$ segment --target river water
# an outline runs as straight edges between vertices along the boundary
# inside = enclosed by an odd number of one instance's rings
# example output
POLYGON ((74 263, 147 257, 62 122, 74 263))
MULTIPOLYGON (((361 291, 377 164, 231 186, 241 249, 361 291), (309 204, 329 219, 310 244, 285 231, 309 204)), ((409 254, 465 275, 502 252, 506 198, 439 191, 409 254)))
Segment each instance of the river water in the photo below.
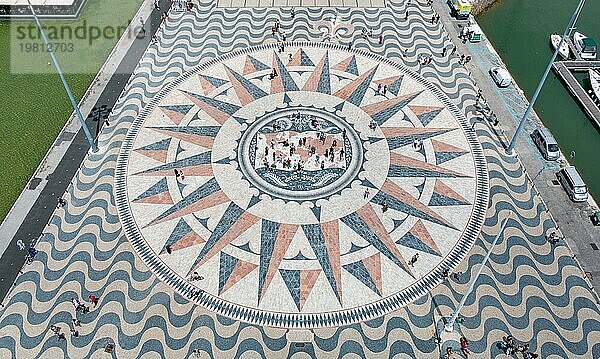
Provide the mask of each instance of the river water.
MULTIPOLYGON (((562 34, 578 2, 577 0, 499 0, 498 3, 477 17, 477 21, 496 50, 501 56, 515 80, 530 100, 552 54, 552 49, 549 43, 550 33, 557 32, 562 34)), ((551 72, 535 105, 536 113, 555 136, 564 154, 568 156, 573 149, 576 153, 575 157, 569 160, 578 170, 588 185, 592 194, 596 200, 600 200, 600 130, 579 106, 559 79, 551 72)), ((576 26, 579 31, 600 43, 600 0, 587 0, 576 26)), ((587 91, 590 87, 587 74, 576 75, 582 82, 587 91)))

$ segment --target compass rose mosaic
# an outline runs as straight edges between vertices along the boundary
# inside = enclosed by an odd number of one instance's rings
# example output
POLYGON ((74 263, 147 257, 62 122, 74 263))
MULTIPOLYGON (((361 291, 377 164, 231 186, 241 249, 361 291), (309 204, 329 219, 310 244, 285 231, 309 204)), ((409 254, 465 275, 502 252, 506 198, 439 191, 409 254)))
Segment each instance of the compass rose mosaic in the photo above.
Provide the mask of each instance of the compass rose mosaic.
POLYGON ((116 176, 116 202, 124 230, 139 255, 157 275, 183 295, 220 314, 251 323, 283 327, 323 327, 340 325, 375 318, 413 301, 440 283, 444 270, 454 268, 467 253, 482 227, 488 198, 487 171, 481 147, 465 118, 441 91, 416 74, 391 61, 366 52, 347 50, 335 44, 289 43, 284 54, 279 54, 273 44, 234 52, 195 68, 164 87, 132 125, 121 150, 116 176))

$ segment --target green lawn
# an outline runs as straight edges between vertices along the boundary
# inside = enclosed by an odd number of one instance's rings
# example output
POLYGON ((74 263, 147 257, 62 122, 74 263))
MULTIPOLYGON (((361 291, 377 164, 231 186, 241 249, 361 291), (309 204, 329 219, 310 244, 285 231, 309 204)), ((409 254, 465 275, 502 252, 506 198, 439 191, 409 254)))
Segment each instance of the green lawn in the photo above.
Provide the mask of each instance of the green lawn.
MULTIPOLYGON (((26 184, 72 112, 72 108, 58 76, 52 66, 46 65, 50 58, 49 54, 35 54, 18 51, 20 46, 15 43, 15 26, 26 26, 34 22, 24 21, 16 22, 0 21, 0 43, 4 44, 4 51, 0 51, 0 100, 2 112, 0 119, 0 171, 3 175, 0 184, 0 221, 4 218, 12 205, 26 184), (33 72, 39 74, 26 74, 22 72, 33 72), (20 73, 15 73, 15 67, 20 73)), ((103 39, 97 41, 91 46, 82 46, 71 54, 55 52, 63 69, 72 68, 79 74, 66 74, 66 79, 75 97, 78 101, 83 95, 118 39, 103 39)), ((42 20, 44 26, 52 25, 74 27, 83 24, 84 20, 97 26, 126 25, 140 6, 141 0, 126 1, 118 0, 88 0, 79 20, 69 21, 42 20)))

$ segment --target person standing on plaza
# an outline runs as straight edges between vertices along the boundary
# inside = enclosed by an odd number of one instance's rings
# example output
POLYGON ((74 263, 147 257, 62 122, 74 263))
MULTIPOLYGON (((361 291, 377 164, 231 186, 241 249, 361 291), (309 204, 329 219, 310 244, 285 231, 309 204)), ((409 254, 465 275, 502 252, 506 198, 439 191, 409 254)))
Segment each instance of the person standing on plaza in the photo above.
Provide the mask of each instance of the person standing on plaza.
POLYGON ((142 19, 141 15, 139 19, 141 27, 141 31, 144 37, 146 36, 146 32, 147 32, 145 28, 145 24, 143 18, 142 19))
POLYGON ((90 302, 94 304, 94 308, 96 307, 99 301, 99 298, 94 295, 90 295, 89 298, 90 302))
POLYGON ((467 340, 464 336, 460 338, 461 351, 463 355, 467 358, 468 358, 471 353, 469 349, 468 348, 468 342, 467 340))

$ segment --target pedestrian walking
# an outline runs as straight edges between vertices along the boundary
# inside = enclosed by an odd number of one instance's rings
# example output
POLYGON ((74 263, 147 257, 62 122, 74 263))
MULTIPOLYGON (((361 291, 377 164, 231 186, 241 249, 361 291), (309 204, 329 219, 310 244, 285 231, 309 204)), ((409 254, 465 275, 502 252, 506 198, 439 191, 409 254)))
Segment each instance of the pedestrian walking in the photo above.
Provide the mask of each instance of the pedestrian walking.
POLYGON ((99 301, 99 298, 94 295, 90 295, 89 298, 90 302, 94 304, 94 308, 96 307, 99 301))
POLYGON ((382 85, 380 82, 377 87, 376 92, 377 95, 380 94, 380 93, 382 89, 382 85))
POLYGON ((457 48, 454 44, 453 47, 451 51, 451 55, 454 55, 456 52, 457 48))
POLYGON ((467 358, 468 358, 471 353, 469 349, 468 348, 468 342, 467 340, 464 336, 460 338, 461 351, 463 355, 467 358))
POLYGON ((77 311, 81 308, 81 304, 78 299, 74 298, 71 298, 71 301, 75 309, 75 311, 77 311))
POLYGON ((442 277, 445 279, 447 279, 449 276, 449 270, 447 267, 442 273, 442 277))
POLYGON ((146 36, 146 32, 147 32, 145 28, 145 24, 143 19, 140 15, 139 22, 140 20, 141 29, 143 36, 146 36))
POLYGON ((408 19, 409 14, 407 10, 405 13, 405 20, 409 20, 408 19))
POLYGON ((369 199, 368 198, 370 194, 369 188, 366 188, 364 192, 363 198, 365 199, 369 199))
POLYGON ((411 259, 409 262, 410 267, 411 266, 415 266, 413 265, 417 262, 419 255, 417 252, 411 259))
POLYGON ((444 57, 445 56, 447 51, 447 47, 444 47, 442 51, 442 57, 444 57))
POLYGON ((349 41, 348 45, 348 49, 351 49, 352 47, 352 41, 349 41))
POLYGON ((538 358, 539 355, 533 352, 527 351, 523 353, 523 359, 534 359, 538 358))
POLYGON ((290 13, 292 19, 296 18, 295 17, 295 10, 292 6, 290 13))
POLYGON ((379 43, 380 45, 383 44, 383 36, 381 33, 379 36, 379 43))

